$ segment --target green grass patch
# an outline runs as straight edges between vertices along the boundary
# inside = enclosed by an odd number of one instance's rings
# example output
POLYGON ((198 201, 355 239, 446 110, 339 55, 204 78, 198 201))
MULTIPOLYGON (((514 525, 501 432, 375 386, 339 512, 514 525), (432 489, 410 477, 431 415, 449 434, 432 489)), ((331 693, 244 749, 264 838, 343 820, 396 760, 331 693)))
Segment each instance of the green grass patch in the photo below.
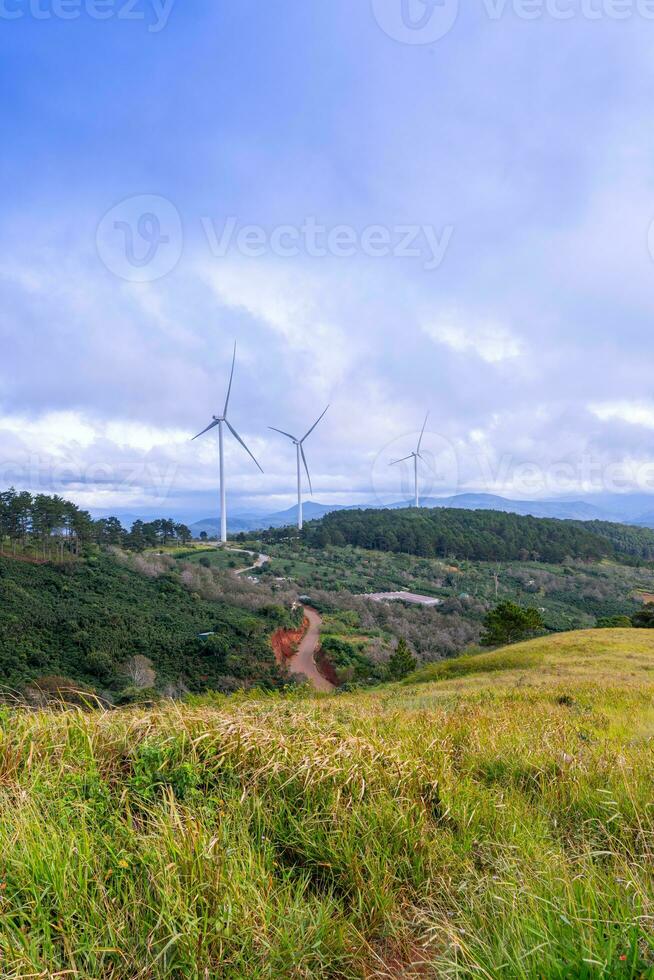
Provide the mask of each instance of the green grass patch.
MULTIPOLYGON (((77 975, 92 980, 146 978, 366 978, 386 976, 548 978, 646 978, 654 976, 654 946, 650 924, 653 898, 653 674, 636 687, 605 659, 625 651, 618 630, 607 647, 597 648, 597 634, 578 636, 563 647, 555 636, 527 657, 519 648, 466 658, 486 665, 488 680, 519 669, 538 676, 549 659, 581 668, 593 655, 604 674, 590 681, 550 675, 543 687, 467 689, 468 676, 453 677, 445 697, 440 683, 381 687, 370 693, 315 697, 307 693, 195 697, 193 704, 102 713, 0 712, 0 957, 2 977, 77 975)), ((654 635, 635 635, 631 654, 654 667, 654 635)))

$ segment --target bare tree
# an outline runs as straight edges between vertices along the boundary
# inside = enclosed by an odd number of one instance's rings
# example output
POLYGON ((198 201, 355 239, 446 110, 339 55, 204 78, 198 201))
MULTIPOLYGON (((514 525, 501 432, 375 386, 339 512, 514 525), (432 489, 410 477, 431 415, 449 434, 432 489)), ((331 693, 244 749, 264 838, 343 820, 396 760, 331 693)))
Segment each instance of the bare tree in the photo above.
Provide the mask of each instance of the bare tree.
POLYGON ((156 679, 156 674, 149 659, 142 655, 135 655, 127 659, 122 666, 122 672, 131 680, 134 687, 142 689, 153 687, 156 679))

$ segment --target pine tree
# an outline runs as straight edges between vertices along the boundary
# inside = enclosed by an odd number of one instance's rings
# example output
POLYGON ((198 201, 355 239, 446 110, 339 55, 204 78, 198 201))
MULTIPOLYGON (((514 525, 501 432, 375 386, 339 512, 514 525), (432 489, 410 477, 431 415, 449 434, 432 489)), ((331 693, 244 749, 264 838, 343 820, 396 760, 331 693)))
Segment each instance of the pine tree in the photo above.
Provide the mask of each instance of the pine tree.
POLYGON ((400 638, 396 649, 388 663, 388 675, 390 680, 400 680, 406 677, 415 670, 417 661, 412 654, 404 638, 400 638))
POLYGON ((542 615, 536 608, 524 608, 508 600, 500 603, 492 610, 487 613, 484 622, 485 629, 481 637, 481 644, 485 646, 497 646, 515 643, 528 639, 545 630, 545 625, 542 615))

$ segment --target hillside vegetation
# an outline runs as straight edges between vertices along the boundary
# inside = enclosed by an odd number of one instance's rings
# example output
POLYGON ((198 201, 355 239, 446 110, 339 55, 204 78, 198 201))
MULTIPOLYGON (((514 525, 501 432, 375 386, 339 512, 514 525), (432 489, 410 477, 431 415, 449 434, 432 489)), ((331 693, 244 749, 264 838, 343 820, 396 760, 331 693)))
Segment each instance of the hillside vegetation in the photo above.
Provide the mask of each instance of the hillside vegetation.
POLYGON ((139 558, 130 563, 102 552, 80 559, 54 564, 37 564, 0 557, 0 678, 4 691, 21 690, 36 681, 47 690, 67 678, 112 699, 124 692, 135 694, 134 684, 172 692, 234 689, 255 684, 265 687, 280 686, 285 682, 276 665, 269 637, 276 628, 293 623, 289 610, 277 604, 266 605, 263 595, 258 608, 247 609, 231 601, 222 601, 209 569, 175 570, 175 562, 157 558, 158 565, 139 558), (152 666, 145 671, 145 680, 136 679, 134 658, 146 658, 152 666), (206 632, 216 633, 202 640, 197 634, 206 632))
MULTIPOLYGON (((329 513, 319 521, 308 522, 300 538, 311 547, 352 545, 367 549, 412 554, 419 556, 501 561, 514 560, 533 560, 558 563, 567 558, 595 561, 620 555, 623 559, 654 560, 654 530, 599 522, 590 525, 584 522, 537 518, 494 511, 466 511, 442 508, 403 509, 346 510, 329 513)), ((287 529, 267 531, 262 537, 273 542, 282 541, 292 533, 287 529)))
MULTIPOLYGON (((251 543, 251 547, 264 550, 272 559, 256 572, 258 587, 279 587, 279 578, 305 596, 327 619, 336 616, 350 628, 329 630, 347 640, 363 641, 365 656, 375 664, 384 663, 387 651, 402 635, 422 663, 453 656, 479 642, 486 614, 499 603, 506 600, 541 611, 547 630, 557 631, 586 629, 615 616, 631 617, 641 610, 646 597, 654 594, 654 571, 650 565, 612 561, 591 562, 567 560, 559 565, 533 561, 487 562, 429 558, 343 546, 310 548, 296 537, 280 543, 251 543), (400 602, 372 602, 365 594, 402 590, 440 599, 440 605, 428 607, 400 602)), ((355 677, 371 677, 370 670, 356 670, 355 677)))
POLYGON ((3 713, 0 759, 0 952, 3 978, 69 973, 87 978, 323 978, 392 977, 629 978, 654 976, 652 800, 654 716, 654 630, 560 636, 483 656, 457 676, 383 688, 358 696, 258 695, 198 699, 190 705, 89 713, 3 713))

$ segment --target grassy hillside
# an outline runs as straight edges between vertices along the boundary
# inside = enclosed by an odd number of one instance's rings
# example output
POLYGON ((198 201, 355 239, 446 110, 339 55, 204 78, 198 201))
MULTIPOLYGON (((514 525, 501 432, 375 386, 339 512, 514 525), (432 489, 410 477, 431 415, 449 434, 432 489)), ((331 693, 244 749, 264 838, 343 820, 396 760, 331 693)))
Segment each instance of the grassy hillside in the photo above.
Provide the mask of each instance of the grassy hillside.
POLYGON ((193 705, 87 714, 4 713, 0 759, 0 952, 3 978, 68 971, 84 978, 182 977, 271 978, 342 977, 630 978, 654 976, 653 836, 654 631, 604 632, 547 639, 480 657, 462 676, 379 689, 369 694, 323 697, 277 695, 196 700, 193 705))
POLYGON ((653 670, 652 655, 654 644, 653 631, 646 629, 595 629, 542 637, 491 652, 466 655, 447 661, 428 665, 407 679, 406 684, 439 682, 439 691, 469 691, 482 688, 486 690, 505 689, 515 686, 544 687, 558 685, 588 683, 642 687, 653 670))
POLYGON ((256 683, 266 687, 282 685, 283 680, 277 668, 269 641, 269 634, 286 620, 286 612, 279 606, 255 610, 205 597, 195 590, 195 579, 184 580, 184 573, 147 567, 141 573, 104 553, 67 563, 38 565, 0 557, 0 683, 4 689, 23 689, 26 684, 50 674, 66 677, 112 697, 134 684, 124 666, 134 655, 150 659, 155 675, 153 685, 161 691, 170 686, 199 692, 206 689, 231 690, 256 683), (213 631, 217 634, 207 640, 198 640, 198 633, 213 631))

